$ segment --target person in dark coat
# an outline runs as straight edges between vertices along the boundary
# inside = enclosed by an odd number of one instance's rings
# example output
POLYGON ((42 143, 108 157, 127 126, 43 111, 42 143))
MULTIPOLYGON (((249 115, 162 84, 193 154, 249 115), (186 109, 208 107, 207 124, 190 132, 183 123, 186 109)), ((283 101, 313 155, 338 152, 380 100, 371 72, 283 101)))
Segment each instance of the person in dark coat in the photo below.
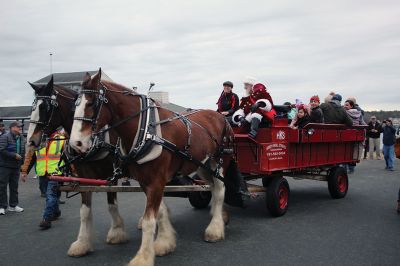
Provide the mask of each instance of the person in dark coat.
POLYGON ((24 160, 25 148, 25 144, 22 132, 22 124, 19 122, 12 122, 10 125, 10 131, 7 133, 0 136, 0 215, 4 215, 6 209, 11 212, 21 212, 25 210, 18 205, 18 185, 20 174, 20 167, 24 160), (9 187, 10 194, 7 200, 7 187, 9 187))
POLYGON ((394 145, 396 141, 396 136, 395 138, 396 130, 393 126, 392 122, 389 118, 387 120, 383 122, 383 150, 384 158, 386 163, 386 167, 385 169, 390 171, 394 171, 393 167, 395 155, 394 154, 394 145))
POLYGON ((376 159, 378 160, 382 159, 381 158, 380 136, 383 131, 382 129, 382 125, 378 122, 375 116, 371 116, 370 121, 368 124, 367 133, 367 135, 369 139, 369 159, 373 159, 373 155, 374 149, 376 152, 376 159))
POLYGON ((225 116, 228 121, 228 122, 232 124, 232 116, 234 112, 238 109, 239 105, 239 100, 238 95, 232 92, 233 87, 233 83, 229 81, 227 81, 223 83, 223 90, 219 98, 217 103, 218 107, 217 111, 225 116))
POLYGON ((301 129, 310 122, 310 117, 306 106, 302 104, 298 106, 297 111, 297 119, 292 121, 292 124, 289 126, 293 129, 301 129))
POLYGON ((318 95, 315 95, 310 98, 310 109, 311 107, 310 114, 310 123, 324 123, 324 118, 323 113, 320 107, 320 100, 318 95))
POLYGON ((351 118, 347 115, 346 111, 342 108, 341 103, 340 103, 342 99, 341 95, 337 94, 336 93, 328 103, 321 103, 320 107, 324 115, 324 123, 331 124, 344 124, 347 126, 352 126, 353 122, 351 118))

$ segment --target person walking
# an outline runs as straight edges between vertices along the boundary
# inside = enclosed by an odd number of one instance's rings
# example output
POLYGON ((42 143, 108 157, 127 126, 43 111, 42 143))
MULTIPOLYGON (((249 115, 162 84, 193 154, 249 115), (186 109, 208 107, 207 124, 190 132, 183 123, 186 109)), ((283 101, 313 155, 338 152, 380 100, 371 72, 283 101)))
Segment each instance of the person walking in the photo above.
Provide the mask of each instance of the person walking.
POLYGON ((0 215, 5 215, 5 211, 21 213, 25 210, 22 207, 18 206, 18 185, 20 174, 20 167, 23 161, 25 150, 25 145, 24 138, 22 134, 22 124, 17 121, 10 123, 10 131, 0 136, 0 215), (7 187, 9 187, 10 196, 8 201, 7 194, 7 187))
POLYGON ((385 169, 390 171, 394 171, 393 167, 395 155, 394 152, 394 145, 396 141, 396 136, 395 138, 396 130, 393 126, 392 122, 389 118, 387 120, 383 122, 383 152, 386 165, 385 169))
POLYGON ((373 154, 375 148, 376 151, 376 159, 379 160, 381 159, 380 134, 381 136, 382 130, 382 126, 377 120, 375 116, 371 116, 370 121, 368 124, 367 133, 367 135, 369 139, 369 159, 373 159, 373 154))
POLYGON ((63 173, 59 170, 59 166, 63 166, 63 162, 60 162, 61 156, 64 148, 65 138, 63 130, 59 130, 51 134, 49 139, 45 146, 34 153, 33 154, 28 152, 24 164, 21 168, 23 181, 25 181, 30 169, 28 166, 34 164, 31 162, 36 161, 36 172, 37 176, 47 178, 46 202, 43 215, 43 218, 39 225, 43 230, 51 228, 51 222, 60 217, 61 213, 59 206, 60 193, 57 189, 58 181, 48 180, 48 175, 60 175, 63 173), (28 155, 32 154, 32 156, 28 155))

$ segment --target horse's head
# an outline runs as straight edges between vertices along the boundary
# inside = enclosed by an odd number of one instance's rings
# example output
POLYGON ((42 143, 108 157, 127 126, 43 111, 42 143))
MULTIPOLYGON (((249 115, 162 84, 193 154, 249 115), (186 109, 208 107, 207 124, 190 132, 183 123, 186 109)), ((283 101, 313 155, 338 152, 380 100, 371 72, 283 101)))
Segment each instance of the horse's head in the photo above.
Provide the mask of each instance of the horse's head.
POLYGON ((76 101, 76 107, 74 115, 74 120, 69 143, 74 150, 81 153, 87 153, 92 144, 92 136, 100 131, 100 129, 110 122, 111 116, 107 106, 104 105, 108 102, 105 96, 106 89, 101 82, 101 68, 98 73, 92 78, 87 72, 83 81, 81 90, 76 101))
POLYGON ((53 117, 55 112, 58 107, 57 99, 57 95, 53 88, 53 76, 50 80, 46 85, 42 85, 38 86, 31 83, 29 83, 33 89, 35 93, 35 98, 32 107, 31 118, 29 127, 28 131, 27 140, 30 146, 39 147, 43 134, 49 134, 55 131, 59 125, 52 124, 53 117))

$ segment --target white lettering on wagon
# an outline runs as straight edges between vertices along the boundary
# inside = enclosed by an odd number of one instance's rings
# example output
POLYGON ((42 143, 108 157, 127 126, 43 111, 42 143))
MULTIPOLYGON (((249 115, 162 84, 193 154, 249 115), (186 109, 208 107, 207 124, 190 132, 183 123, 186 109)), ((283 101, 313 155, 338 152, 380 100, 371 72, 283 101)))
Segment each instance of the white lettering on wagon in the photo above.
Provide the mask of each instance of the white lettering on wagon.
POLYGON ((286 135, 284 131, 283 130, 279 130, 276 135, 276 139, 283 140, 286 138, 286 135))
POLYGON ((275 144, 270 144, 267 146, 266 147, 266 156, 268 160, 279 160, 283 159, 283 156, 285 156, 287 151, 287 146, 283 144, 277 143, 273 143, 275 144))

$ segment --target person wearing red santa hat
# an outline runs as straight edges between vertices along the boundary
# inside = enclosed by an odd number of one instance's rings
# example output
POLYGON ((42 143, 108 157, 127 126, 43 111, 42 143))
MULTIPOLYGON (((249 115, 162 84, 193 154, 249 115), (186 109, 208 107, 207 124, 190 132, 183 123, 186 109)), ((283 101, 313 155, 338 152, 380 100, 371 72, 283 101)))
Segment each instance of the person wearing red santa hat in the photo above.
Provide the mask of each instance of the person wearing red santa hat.
MULTIPOLYGON (((242 98, 238 110, 233 114, 232 119, 234 123, 240 126, 246 126, 246 124, 250 124, 250 128, 249 137, 256 138, 259 126, 262 120, 266 121, 271 124, 274 120, 276 113, 273 107, 273 103, 272 98, 267 91, 265 86, 261 83, 256 83, 252 86, 252 90, 247 92, 251 95, 242 98)), ((246 82, 245 84, 246 91, 247 91, 246 82)))

